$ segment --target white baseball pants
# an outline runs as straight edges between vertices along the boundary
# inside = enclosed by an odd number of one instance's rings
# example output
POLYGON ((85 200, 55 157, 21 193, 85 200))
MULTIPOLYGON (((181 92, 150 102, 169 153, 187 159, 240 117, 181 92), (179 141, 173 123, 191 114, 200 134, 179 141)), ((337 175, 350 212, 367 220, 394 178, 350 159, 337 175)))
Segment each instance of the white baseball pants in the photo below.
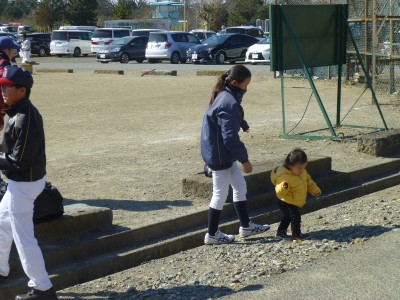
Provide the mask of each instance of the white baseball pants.
POLYGON ((210 205, 211 208, 219 210, 222 210, 223 206, 226 201, 228 194, 230 185, 232 186, 233 194, 233 202, 246 201, 247 187, 246 182, 242 173, 242 172, 235 162, 231 165, 231 168, 223 170, 217 171, 212 171, 213 177, 213 193, 210 205))
POLYGON ((50 289, 52 287, 45 265, 42 253, 34 234, 33 213, 34 201, 43 190, 45 185, 45 177, 40 180, 33 182, 17 182, 9 180, 7 191, 0 203, 0 275, 7 276, 10 270, 9 263, 9 257, 13 240, 14 240, 24 271, 29 278, 28 286, 43 291, 50 289))

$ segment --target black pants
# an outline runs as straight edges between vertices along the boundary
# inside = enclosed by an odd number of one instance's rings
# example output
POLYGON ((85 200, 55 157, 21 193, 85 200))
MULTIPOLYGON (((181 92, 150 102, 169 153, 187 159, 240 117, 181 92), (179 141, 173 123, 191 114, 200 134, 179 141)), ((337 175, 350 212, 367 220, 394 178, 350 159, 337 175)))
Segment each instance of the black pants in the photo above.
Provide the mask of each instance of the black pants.
POLYGON ((300 223, 301 225, 301 217, 299 209, 297 206, 286 203, 282 201, 279 201, 279 207, 283 215, 281 222, 278 228, 278 231, 287 231, 289 224, 291 225, 292 237, 299 236, 301 235, 300 223))

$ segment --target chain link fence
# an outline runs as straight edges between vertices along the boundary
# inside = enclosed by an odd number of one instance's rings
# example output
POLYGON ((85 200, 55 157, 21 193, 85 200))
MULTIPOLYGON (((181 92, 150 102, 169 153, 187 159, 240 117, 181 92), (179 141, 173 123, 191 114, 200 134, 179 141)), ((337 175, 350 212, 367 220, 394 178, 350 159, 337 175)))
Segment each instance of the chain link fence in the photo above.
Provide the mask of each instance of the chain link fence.
MULTIPOLYGON (((346 1, 334 0, 270 0, 269 4, 292 5, 311 5, 334 4, 348 4, 349 16, 348 20, 351 33, 355 41, 355 43, 361 55, 361 58, 357 57, 355 48, 349 35, 347 41, 347 63, 343 70, 342 78, 350 84, 359 85, 365 85, 366 79, 366 75, 370 78, 379 101, 389 101, 393 98, 399 99, 400 83, 400 0, 350 0, 346 1), (361 61, 364 65, 368 74, 364 74, 361 66, 361 61)), ((337 66, 327 66, 329 67, 310 68, 309 70, 315 79, 331 79, 337 77, 337 66)), ((298 76, 303 76, 303 71, 298 69, 296 70, 287 70, 285 75, 298 76)))

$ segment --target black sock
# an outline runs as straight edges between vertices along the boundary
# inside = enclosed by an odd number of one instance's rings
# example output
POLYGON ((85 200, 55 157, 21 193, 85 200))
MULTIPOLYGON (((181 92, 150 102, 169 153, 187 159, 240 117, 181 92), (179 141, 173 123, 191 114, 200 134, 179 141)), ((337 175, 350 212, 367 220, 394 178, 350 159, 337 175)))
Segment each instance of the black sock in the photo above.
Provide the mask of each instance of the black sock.
POLYGON ((248 227, 249 225, 250 220, 248 215, 247 206, 247 199, 246 201, 242 201, 234 202, 234 206, 240 221, 240 223, 242 227, 248 227))
POLYGON ((209 207, 208 216, 208 231, 209 235, 214 236, 215 234, 218 230, 219 221, 222 210, 212 209, 214 208, 209 207))

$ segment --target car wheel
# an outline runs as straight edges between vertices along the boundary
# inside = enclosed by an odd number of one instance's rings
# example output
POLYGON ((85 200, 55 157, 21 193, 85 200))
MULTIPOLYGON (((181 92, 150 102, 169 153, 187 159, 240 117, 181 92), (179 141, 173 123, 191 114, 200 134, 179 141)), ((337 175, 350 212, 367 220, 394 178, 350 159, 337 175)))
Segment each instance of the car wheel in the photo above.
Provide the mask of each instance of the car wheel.
POLYGON ((225 62, 226 55, 225 54, 223 51, 219 51, 219 53, 218 51, 215 58, 216 64, 224 64, 225 62))
POLYGON ((178 64, 180 60, 180 56, 178 52, 173 52, 175 53, 172 53, 170 60, 171 64, 178 64))
POLYGON ((75 57, 79 57, 81 55, 81 51, 80 48, 76 47, 74 50, 73 56, 75 57))
POLYGON ((44 47, 40 47, 38 53, 39 57, 42 57, 47 56, 47 52, 45 48, 44 47))
POLYGON ((148 62, 152 64, 156 63, 158 61, 155 59, 148 59, 148 62))
POLYGON ((129 55, 127 53, 123 53, 121 54, 120 63, 121 63, 125 64, 129 62, 129 55))
POLYGON ((141 63, 145 60, 143 59, 136 59, 136 60, 137 63, 141 63))

